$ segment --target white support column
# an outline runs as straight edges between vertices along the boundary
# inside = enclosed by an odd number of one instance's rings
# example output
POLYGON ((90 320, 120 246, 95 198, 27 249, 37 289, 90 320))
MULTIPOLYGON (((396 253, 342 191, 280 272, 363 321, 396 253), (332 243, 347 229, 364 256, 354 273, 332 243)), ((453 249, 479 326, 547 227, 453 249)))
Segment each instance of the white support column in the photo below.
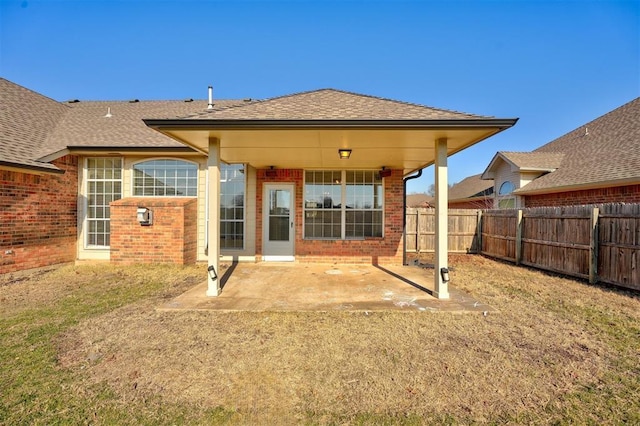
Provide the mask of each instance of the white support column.
POLYGON ((448 189, 447 166, 447 139, 443 138, 436 141, 435 176, 435 199, 436 203, 435 210, 436 219, 435 228, 435 258, 434 281, 434 296, 440 299, 449 299, 448 283, 443 281, 441 270, 445 267, 448 271, 448 189))
POLYGON ((209 153, 207 165, 208 169, 208 216, 208 267, 209 269, 207 278, 208 286, 206 294, 208 296, 214 297, 219 295, 221 291, 220 283, 221 277, 219 273, 220 245, 220 145, 218 140, 214 138, 210 138, 209 143, 209 153), (218 275, 217 279, 212 280, 213 272, 218 275))

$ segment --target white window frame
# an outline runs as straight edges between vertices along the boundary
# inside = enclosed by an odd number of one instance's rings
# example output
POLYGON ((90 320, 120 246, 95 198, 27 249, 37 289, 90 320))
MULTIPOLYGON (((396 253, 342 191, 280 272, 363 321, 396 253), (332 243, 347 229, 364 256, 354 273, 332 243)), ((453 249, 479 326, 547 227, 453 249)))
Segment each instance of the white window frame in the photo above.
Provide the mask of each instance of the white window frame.
MULTIPOLYGON (((310 240, 331 240, 335 241, 344 240, 351 240, 355 241, 369 239, 383 239, 385 235, 385 177, 381 178, 381 192, 380 196, 381 202, 381 208, 363 209, 346 209, 347 189, 347 181, 346 183, 347 170, 320 170, 310 169, 304 170, 303 181, 302 214, 303 218, 302 228, 303 230, 303 239, 310 240), (307 200, 305 194, 307 182, 306 180, 307 172, 340 172, 340 183, 341 205, 340 209, 319 209, 307 208, 305 204, 307 200), (377 212, 381 212, 381 236, 373 236, 351 237, 346 237, 346 221, 347 211, 377 212), (306 224, 307 212, 314 212, 312 211, 335 212, 340 212, 340 219, 341 233, 340 237, 318 237, 306 235, 306 224)), ((362 172, 377 173, 377 170, 361 169, 356 170, 349 170, 349 172, 362 172)))
MULTIPOLYGON (((120 197, 110 201, 115 201, 123 197, 124 187, 124 159, 121 157, 86 157, 84 160, 83 172, 84 178, 84 191, 85 195, 84 210, 84 249, 108 249, 111 245, 106 245, 90 244, 90 222, 96 221, 110 222, 110 214, 105 218, 90 218, 89 213, 91 206, 89 204, 90 197, 89 188, 91 182, 120 182, 120 197), (120 179, 91 179, 89 172, 89 160, 99 160, 101 159, 116 160, 120 161, 120 179)), ((110 230, 108 234, 110 235, 110 230)))
MULTIPOLYGON (((242 246, 232 248, 222 247, 222 230, 220 234, 221 244, 220 249, 226 252, 242 251, 245 249, 246 241, 246 225, 247 203, 247 168, 246 164, 240 163, 220 163, 221 168, 220 173, 221 185, 222 187, 223 172, 222 168, 225 166, 242 166, 244 173, 243 209, 243 216, 241 220, 236 219, 228 220, 222 218, 222 212, 220 212, 220 224, 227 222, 235 223, 238 222, 242 222, 242 246)), ((223 194, 221 187, 220 195, 222 198, 223 194)), ((222 201, 219 206, 222 210, 222 201)))
POLYGON ((497 192, 496 208, 501 209, 509 209, 516 208, 517 204, 516 196, 513 196, 513 192, 516 188, 515 184, 508 180, 501 182, 497 192), (509 192, 503 192, 503 188, 508 184, 511 186, 509 192), (513 204, 505 207, 504 204, 513 204))
POLYGON ((133 197, 162 198, 168 197, 173 198, 173 197, 186 198, 197 198, 198 194, 199 170, 200 167, 198 163, 193 161, 181 158, 163 157, 156 157, 154 158, 146 158, 132 163, 131 168, 131 193, 133 197), (196 180, 194 188, 187 187, 187 189, 195 189, 195 195, 152 195, 136 194, 136 171, 135 167, 140 164, 153 161, 161 161, 165 160, 188 163, 195 166, 196 172, 196 180))

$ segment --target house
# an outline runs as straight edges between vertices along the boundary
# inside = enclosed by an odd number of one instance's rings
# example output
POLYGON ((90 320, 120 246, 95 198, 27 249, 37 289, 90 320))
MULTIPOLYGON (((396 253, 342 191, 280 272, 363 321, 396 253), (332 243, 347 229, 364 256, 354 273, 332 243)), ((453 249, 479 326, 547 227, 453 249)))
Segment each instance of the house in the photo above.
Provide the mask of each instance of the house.
POLYGON ((493 182, 481 179, 481 174, 477 174, 466 178, 450 187, 448 192, 449 208, 456 209, 485 209, 493 207, 493 182))
MULTIPOLYGON (((436 198, 446 205, 447 157, 514 125, 517 119, 503 119, 450 111, 331 89, 316 90, 265 100, 214 100, 210 89, 208 101, 73 101, 60 103, 1 79, 2 105, 0 163, 2 190, 0 194, 2 229, 1 272, 74 260, 101 259, 117 262, 207 262, 210 277, 207 295, 219 295, 221 285, 216 277, 220 260, 255 261, 313 261, 385 263, 402 262, 404 179, 427 166, 435 164, 436 198)), ((446 208, 438 213, 436 268, 447 268, 446 208)), ((435 273, 435 295, 448 298, 447 283, 435 273)))
POLYGON ((406 208, 432 208, 433 197, 425 193, 417 193, 413 194, 408 194, 406 197, 406 208))
MULTIPOLYGON (((448 187, 448 205, 450 209, 482 209, 493 208, 493 182, 481 179, 481 174, 477 174, 466 178, 459 182, 448 187)), ((435 207, 435 198, 425 193, 421 194, 410 194, 405 198, 407 199, 406 206, 409 208, 431 208, 435 207)))
POLYGON ((550 142, 531 152, 497 152, 482 175, 483 179, 494 180, 495 208, 503 208, 574 205, 618 202, 635 203, 640 202, 640 97, 550 142))

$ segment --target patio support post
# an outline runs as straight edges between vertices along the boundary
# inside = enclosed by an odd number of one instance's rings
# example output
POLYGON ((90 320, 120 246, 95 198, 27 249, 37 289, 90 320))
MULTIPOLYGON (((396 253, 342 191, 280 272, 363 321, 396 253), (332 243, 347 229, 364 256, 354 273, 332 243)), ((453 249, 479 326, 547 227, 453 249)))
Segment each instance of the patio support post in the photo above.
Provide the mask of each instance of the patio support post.
POLYGON ((209 152, 207 164, 208 170, 208 222, 208 274, 207 278, 208 286, 206 294, 208 296, 214 297, 219 295, 221 291, 220 281, 222 276, 219 273, 220 245, 220 146, 219 141, 215 138, 209 138, 209 152), (211 278, 217 274, 217 280, 211 278), (210 270, 213 266, 213 271, 210 270))
POLYGON ((449 299, 448 283, 444 281, 441 272, 443 268, 448 268, 448 190, 447 167, 447 138, 436 139, 435 172, 435 199, 436 203, 435 208, 436 221, 435 225, 435 246, 434 295, 439 299, 449 299))

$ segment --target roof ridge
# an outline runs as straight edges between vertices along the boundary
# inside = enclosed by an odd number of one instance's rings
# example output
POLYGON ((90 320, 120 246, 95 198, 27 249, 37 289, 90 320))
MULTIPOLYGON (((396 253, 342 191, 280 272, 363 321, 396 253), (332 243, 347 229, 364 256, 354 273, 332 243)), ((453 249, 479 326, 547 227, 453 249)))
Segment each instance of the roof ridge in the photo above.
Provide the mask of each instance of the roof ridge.
MULTIPOLYGON (((132 102, 132 99, 122 100, 78 100, 78 102, 72 102, 73 103, 113 103, 135 103, 158 102, 183 103, 187 101, 184 99, 139 99, 133 98, 137 102, 132 102)), ((214 105, 216 101, 242 101, 245 99, 214 99, 214 105)), ((197 99, 185 98, 192 102, 208 102, 208 99, 197 99)), ((60 102, 62 104, 72 103, 68 101, 60 102)))
MULTIPOLYGON (((214 110, 209 110, 196 114, 200 116, 225 110, 239 109, 260 103, 266 103, 314 93, 329 92, 335 92, 358 97, 393 103, 397 104, 425 109, 438 112, 465 115, 470 117, 485 118, 493 118, 493 116, 486 116, 449 109, 439 108, 421 104, 409 102, 378 96, 360 93, 328 87, 324 88, 302 91, 273 97, 264 99, 256 99, 241 105, 232 105, 214 110)), ((190 115, 183 118, 193 117, 196 115, 190 115)))
POLYGON ((444 112, 452 113, 470 115, 468 116, 482 117, 486 118, 488 116, 483 116, 466 112, 449 109, 434 107, 428 105, 398 100, 385 97, 378 96, 354 92, 338 89, 328 88, 323 89, 318 89, 317 91, 327 90, 331 90, 342 93, 364 97, 396 103, 404 105, 426 108, 433 110, 444 112))

